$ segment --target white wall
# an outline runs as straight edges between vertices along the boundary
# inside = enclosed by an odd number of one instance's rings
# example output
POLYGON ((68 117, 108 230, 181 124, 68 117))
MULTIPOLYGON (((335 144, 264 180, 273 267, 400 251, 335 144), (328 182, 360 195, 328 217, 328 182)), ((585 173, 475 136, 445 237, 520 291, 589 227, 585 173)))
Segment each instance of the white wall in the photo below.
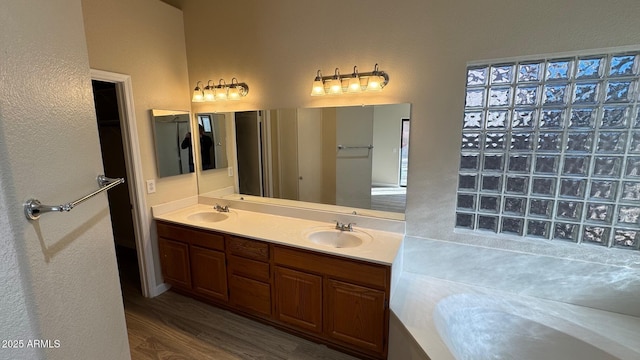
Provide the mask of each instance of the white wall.
POLYGON ((24 0, 0 2, 0 155, 0 307, 0 332, 3 340, 23 340, 25 345, 29 339, 59 340, 59 348, 40 350, 29 349, 15 350, 0 349, 0 359, 126 359, 130 358, 107 199, 105 193, 87 201, 71 212, 44 214, 39 221, 27 221, 23 212, 23 202, 33 196, 48 204, 59 204, 72 201, 97 189, 96 176, 103 172, 81 9, 80 0, 24 0))
MULTIPOLYGON (((406 216, 408 235, 465 242, 467 237, 454 233, 455 197, 464 94, 466 64, 472 61, 640 44, 637 35, 640 31, 640 2, 633 0, 601 1, 542 0, 534 1, 495 0, 489 1, 441 0, 370 1, 334 0, 311 2, 293 0, 226 2, 190 0, 183 7, 191 83, 215 77, 235 77, 251 86, 250 95, 237 104, 200 104, 193 109, 207 108, 244 109, 309 107, 382 103, 412 103, 411 143, 406 216), (379 94, 313 97, 309 96, 312 81, 318 69, 330 75, 337 66, 346 74, 356 65, 363 71, 370 71, 375 63, 390 75, 390 84, 379 94), (214 18, 218 27, 234 29, 218 37, 206 29, 214 18), (353 26, 354 13, 359 21, 353 26), (222 53, 233 56, 215 56, 222 53)), ((537 252, 555 251, 546 241, 530 248, 537 252)))
MULTIPOLYGON (((371 195, 372 151, 367 148, 359 148, 355 149, 345 149, 336 151, 336 205, 367 209, 371 209, 371 195)), ((353 147, 366 147, 373 143, 373 107, 338 107, 336 111, 336 141, 338 146, 353 147)))

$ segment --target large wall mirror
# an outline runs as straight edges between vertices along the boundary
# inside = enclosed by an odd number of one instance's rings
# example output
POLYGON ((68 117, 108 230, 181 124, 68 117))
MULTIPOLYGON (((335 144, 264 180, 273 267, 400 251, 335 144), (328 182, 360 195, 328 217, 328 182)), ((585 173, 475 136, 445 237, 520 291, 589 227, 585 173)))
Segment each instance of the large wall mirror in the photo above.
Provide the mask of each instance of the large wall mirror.
POLYGON ((190 112, 186 111, 180 111, 152 109, 151 115, 153 126, 157 169, 159 178, 194 172, 192 150, 192 142, 190 138, 191 131, 190 112))
POLYGON ((233 126, 233 136, 236 144, 237 176, 237 190, 245 199, 264 199, 270 198, 300 201, 301 207, 306 203, 337 205, 353 209, 367 209, 371 215, 401 219, 405 211, 410 120, 410 104, 391 104, 364 106, 286 109, 236 112, 227 115, 227 126, 233 126))

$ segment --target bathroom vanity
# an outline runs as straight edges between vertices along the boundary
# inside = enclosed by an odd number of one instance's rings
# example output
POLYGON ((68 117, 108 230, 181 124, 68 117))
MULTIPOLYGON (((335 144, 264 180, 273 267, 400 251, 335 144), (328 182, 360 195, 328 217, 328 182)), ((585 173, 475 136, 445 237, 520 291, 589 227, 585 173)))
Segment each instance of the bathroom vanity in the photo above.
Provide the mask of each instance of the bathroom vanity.
POLYGON ((319 227, 318 222, 235 210, 227 215, 199 205, 191 208, 156 217, 158 241, 163 278, 174 290, 197 299, 267 323, 292 333, 363 358, 386 359, 388 348, 389 302, 391 287, 392 263, 380 259, 379 253, 393 260, 400 244, 402 235, 382 234, 388 238, 380 250, 370 251, 374 246, 379 247, 375 234, 362 245, 345 248, 334 248, 309 242, 304 230, 311 228, 332 231, 325 222, 319 227), (358 250, 366 255, 358 259, 358 250))

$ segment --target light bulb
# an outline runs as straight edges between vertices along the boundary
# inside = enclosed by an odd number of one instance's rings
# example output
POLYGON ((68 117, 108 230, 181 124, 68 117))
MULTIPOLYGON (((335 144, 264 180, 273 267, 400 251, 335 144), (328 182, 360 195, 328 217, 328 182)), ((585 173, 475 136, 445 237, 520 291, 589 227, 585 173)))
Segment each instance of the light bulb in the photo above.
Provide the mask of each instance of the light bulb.
POLYGON ((381 76, 375 75, 373 75, 369 77, 367 85, 367 91, 380 91, 382 88, 382 82, 383 80, 381 76))
POLYGON ((225 86, 221 86, 223 87, 216 87, 215 90, 215 96, 216 100, 226 100, 227 98, 227 87, 225 86))
POLYGON ((320 79, 321 80, 316 79, 313 83, 311 95, 314 96, 320 96, 325 95, 325 90, 323 81, 320 79))
POLYGON ((239 100, 240 98, 240 94, 239 90, 237 86, 232 86, 234 87, 229 88, 228 95, 228 99, 231 100, 239 100))
POLYGON ((339 78, 335 78, 331 80, 330 81, 329 88, 329 92, 333 94, 337 94, 342 93, 342 84, 340 79, 339 78))
POLYGON ((215 99, 213 88, 212 86, 207 85, 204 89, 204 95, 203 93, 204 101, 214 101, 215 99))
POLYGON ((200 83, 200 81, 198 81, 196 86, 193 92, 192 101, 193 102, 203 102, 204 100, 204 95, 199 85, 200 83))
POLYGON ((362 89, 361 88, 360 79, 358 75, 354 75, 356 76, 354 77, 349 78, 348 91, 352 93, 361 92, 362 89))

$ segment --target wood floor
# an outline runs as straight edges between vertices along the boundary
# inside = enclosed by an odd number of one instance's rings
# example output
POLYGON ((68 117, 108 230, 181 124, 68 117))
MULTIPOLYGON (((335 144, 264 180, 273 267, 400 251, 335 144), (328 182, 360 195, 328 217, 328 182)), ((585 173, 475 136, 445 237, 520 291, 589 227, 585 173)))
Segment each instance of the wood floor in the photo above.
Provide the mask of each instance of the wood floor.
POLYGON ((138 274, 135 263, 135 253, 119 249, 118 253, 126 321, 132 360, 160 359, 167 360, 196 359, 236 360, 240 359, 283 360, 351 360, 355 358, 326 347, 288 334, 266 325, 242 317, 169 291, 153 299, 144 298, 141 294, 138 274))
POLYGON ((384 187, 380 188, 373 188, 371 199, 371 209, 374 210, 403 213, 405 212, 406 202, 406 188, 389 188, 390 191, 386 192, 384 187))

